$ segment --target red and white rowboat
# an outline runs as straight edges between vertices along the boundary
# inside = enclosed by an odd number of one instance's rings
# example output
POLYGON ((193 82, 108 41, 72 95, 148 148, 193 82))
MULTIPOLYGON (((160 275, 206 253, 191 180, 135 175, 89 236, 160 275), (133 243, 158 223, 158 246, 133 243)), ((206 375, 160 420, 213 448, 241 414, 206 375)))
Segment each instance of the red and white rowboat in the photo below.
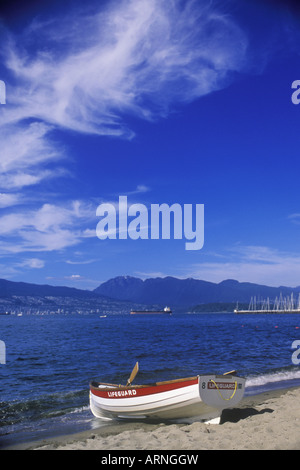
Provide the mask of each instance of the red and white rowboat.
POLYGON ((162 382, 157 382, 153 384, 132 386, 131 381, 125 386, 91 381, 90 386, 90 408, 95 417, 108 420, 115 419, 172 420, 188 422, 196 420, 208 421, 220 417, 223 409, 235 407, 243 398, 245 386, 245 378, 237 377, 233 372, 222 375, 200 375, 193 377, 178 379, 162 382))

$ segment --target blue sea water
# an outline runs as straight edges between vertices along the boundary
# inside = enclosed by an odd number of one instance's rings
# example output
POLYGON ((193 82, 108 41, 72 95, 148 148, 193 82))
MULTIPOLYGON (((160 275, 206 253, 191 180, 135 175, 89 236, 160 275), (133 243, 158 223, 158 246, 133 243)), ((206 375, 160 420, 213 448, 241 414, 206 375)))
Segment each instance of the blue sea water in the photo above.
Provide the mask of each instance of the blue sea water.
POLYGON ((140 370, 134 382, 141 383, 166 380, 205 373, 222 373, 235 369, 242 376, 246 377, 246 394, 253 394, 274 388, 300 385, 300 367, 292 363, 292 343, 300 338, 300 315, 292 314, 243 315, 211 314, 140 315, 113 315, 102 318, 97 315, 48 315, 0 316, 0 339, 6 344, 6 364, 0 364, 0 447, 93 428, 103 425, 101 421, 93 417, 89 409, 89 381, 93 378, 99 378, 103 381, 125 384, 136 361, 139 361, 140 370))

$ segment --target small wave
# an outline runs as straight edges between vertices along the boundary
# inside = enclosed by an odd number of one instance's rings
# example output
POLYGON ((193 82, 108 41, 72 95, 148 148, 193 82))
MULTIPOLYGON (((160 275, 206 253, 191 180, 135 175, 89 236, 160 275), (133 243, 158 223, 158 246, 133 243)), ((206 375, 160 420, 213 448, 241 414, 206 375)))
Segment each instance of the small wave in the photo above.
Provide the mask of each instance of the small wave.
POLYGON ((77 391, 72 391, 65 393, 58 393, 46 395, 42 395, 34 399, 8 402, 0 402, 0 428, 7 425, 11 425, 27 421, 34 421, 46 418, 57 417, 84 409, 86 405, 85 404, 88 398, 88 392, 85 390, 81 390, 77 391))
POLYGON ((250 376, 246 378, 246 392, 250 392, 256 389, 270 390, 276 388, 282 388, 296 385, 300 385, 300 368, 292 369, 289 368, 288 370, 286 369, 274 371, 260 375, 256 376, 250 376))
POLYGON ((88 411, 90 410, 90 406, 88 405, 84 406, 83 406, 73 409, 75 410, 70 411, 69 414, 78 413, 85 412, 83 411, 88 411))

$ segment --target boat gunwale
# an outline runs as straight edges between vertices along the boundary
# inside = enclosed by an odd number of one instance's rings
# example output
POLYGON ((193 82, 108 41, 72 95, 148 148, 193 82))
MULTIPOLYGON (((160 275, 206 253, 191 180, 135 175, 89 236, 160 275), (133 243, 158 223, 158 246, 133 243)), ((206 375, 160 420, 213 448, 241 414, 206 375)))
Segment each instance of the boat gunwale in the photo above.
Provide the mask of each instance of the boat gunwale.
POLYGON ((184 378, 174 379, 166 381, 157 382, 145 384, 141 384, 133 385, 132 384, 126 385, 106 383, 93 380, 90 383, 90 389, 99 391, 99 385, 105 386, 100 388, 100 390, 105 392, 106 391, 111 391, 112 389, 123 390, 139 389, 153 387, 178 383, 183 382, 191 382, 197 379, 199 380, 200 375, 184 378))

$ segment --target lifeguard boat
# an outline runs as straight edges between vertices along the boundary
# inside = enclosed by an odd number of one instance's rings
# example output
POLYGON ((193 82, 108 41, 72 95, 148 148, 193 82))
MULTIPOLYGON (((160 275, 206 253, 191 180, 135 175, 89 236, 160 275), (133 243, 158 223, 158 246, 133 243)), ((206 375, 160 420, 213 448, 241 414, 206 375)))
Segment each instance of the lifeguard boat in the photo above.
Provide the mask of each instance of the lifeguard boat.
POLYGON ((197 421, 210 421, 219 422, 223 408, 235 407, 243 398, 245 386, 245 379, 237 376, 234 371, 219 375, 210 374, 172 380, 143 385, 131 385, 138 370, 137 362, 126 385, 119 385, 99 382, 94 380, 90 382, 90 408, 95 417, 106 420, 119 419, 160 421, 165 420, 173 420, 185 422, 197 421))

